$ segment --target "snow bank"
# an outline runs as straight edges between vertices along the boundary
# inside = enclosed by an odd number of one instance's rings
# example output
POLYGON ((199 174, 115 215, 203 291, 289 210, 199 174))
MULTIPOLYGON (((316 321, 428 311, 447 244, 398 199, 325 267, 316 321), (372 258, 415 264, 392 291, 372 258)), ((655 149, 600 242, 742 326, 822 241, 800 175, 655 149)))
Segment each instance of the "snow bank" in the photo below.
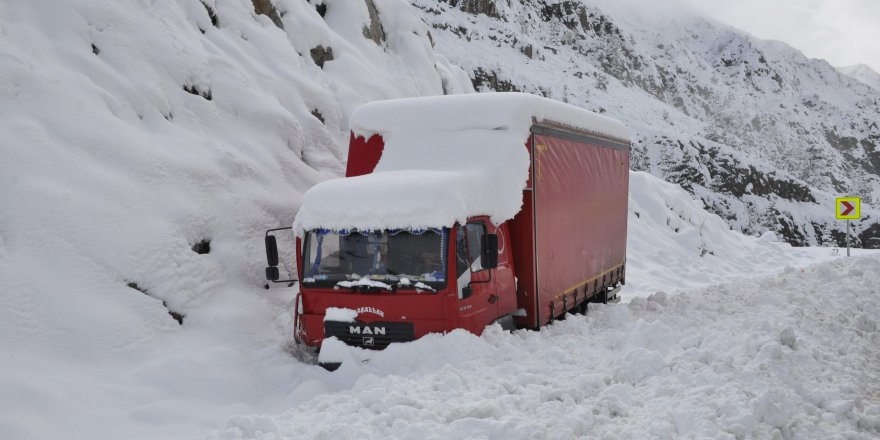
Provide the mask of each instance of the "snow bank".
POLYGON ((279 415, 237 416, 208 438, 232 439, 260 437, 253 427, 267 424, 273 427, 271 438, 525 438, 834 438, 871 439, 880 435, 880 375, 875 367, 880 334, 880 304, 875 300, 880 279, 880 256, 869 257, 844 259, 804 269, 792 269, 775 276, 710 287, 680 295, 657 294, 625 304, 594 306, 586 316, 571 316, 539 332, 521 330, 510 334, 493 327, 480 338, 459 330, 444 336, 433 335, 412 343, 394 345, 362 362, 363 350, 340 346, 335 358, 352 360, 331 375, 334 383, 350 382, 350 390, 318 396, 279 415))
MULTIPOLYGON (((292 289, 262 290, 264 257, 261 235, 266 229, 291 224, 303 192, 315 183, 342 174, 350 114, 359 104, 380 99, 473 90, 463 72, 433 54, 426 27, 401 0, 375 0, 379 22, 375 22, 365 1, 327 1, 323 18, 312 1, 272 0, 281 24, 255 11, 253 0, 43 0, 0 2, 0 266, 0 381, 0 439, 186 437, 201 426, 212 426, 248 406, 266 408, 289 379, 292 359, 283 349, 292 336, 292 289), (381 24, 385 40, 366 39, 363 28, 381 24), (318 47, 333 51, 333 60, 317 58, 318 47)), ((290 236, 279 237, 282 261, 290 267, 290 236)))
POLYGON ((720 217, 705 210, 702 202, 695 199, 679 186, 664 181, 645 172, 631 172, 628 225, 627 262, 627 284, 621 293, 622 297, 646 296, 660 290, 673 291, 735 280, 747 274, 768 274, 776 272, 786 265, 803 265, 833 257, 831 248, 793 248, 788 244, 775 241, 769 234, 761 238, 747 236, 735 231, 720 217))
POLYGON ((574 106, 532 95, 520 93, 486 93, 480 94, 399 99, 370 103, 358 108, 352 116, 352 132, 361 136, 382 135, 385 143, 383 154, 373 174, 320 183, 307 192, 295 222, 295 229, 299 231, 316 228, 346 229, 419 228, 449 226, 475 215, 488 215, 496 225, 513 218, 522 206, 522 190, 528 178, 529 156, 524 146, 534 122, 554 123, 629 142, 628 132, 621 123, 574 106))

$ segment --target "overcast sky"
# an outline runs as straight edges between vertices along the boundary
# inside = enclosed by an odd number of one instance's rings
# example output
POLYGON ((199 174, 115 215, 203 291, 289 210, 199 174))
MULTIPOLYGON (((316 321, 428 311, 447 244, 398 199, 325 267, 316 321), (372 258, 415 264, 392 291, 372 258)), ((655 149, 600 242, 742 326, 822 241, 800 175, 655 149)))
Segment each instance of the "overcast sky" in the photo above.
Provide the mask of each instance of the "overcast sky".
POLYGON ((825 59, 835 66, 846 66, 864 63, 880 73, 880 0, 681 0, 707 15, 746 31, 759 38, 780 40, 800 50, 809 57, 825 59))

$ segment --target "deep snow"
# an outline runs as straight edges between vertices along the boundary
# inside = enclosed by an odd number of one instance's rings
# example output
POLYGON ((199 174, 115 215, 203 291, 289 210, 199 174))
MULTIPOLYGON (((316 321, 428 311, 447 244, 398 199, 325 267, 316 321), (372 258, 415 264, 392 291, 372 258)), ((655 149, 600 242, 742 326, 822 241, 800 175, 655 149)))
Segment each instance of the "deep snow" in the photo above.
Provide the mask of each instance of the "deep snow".
MULTIPOLYGON (((249 0, 157 1, 66 0, 0 2, 0 320, 0 439, 114 438, 189 438, 206 435, 236 434, 237 429, 289 431, 289 423, 272 419, 292 408, 310 411, 388 380, 371 373, 386 364, 410 379, 423 368, 454 368, 462 358, 503 350, 518 338, 539 343, 577 320, 542 333, 434 336, 435 364, 396 354, 422 350, 431 340, 397 347, 362 369, 352 367, 333 375, 314 365, 315 357, 291 345, 294 288, 262 289, 262 231, 291 222, 305 188, 341 172, 349 114, 361 103, 384 98, 471 91, 467 76, 432 51, 426 27, 400 0, 376 0, 386 38, 373 41, 362 32, 373 25, 367 4, 351 0, 328 1, 324 18, 313 3, 297 0, 275 0, 284 29, 254 10, 249 0), (310 53, 319 47, 332 48, 335 57, 319 66, 310 53), (168 311, 182 315, 182 326, 168 311)), ((633 173, 627 298, 762 274, 836 258, 829 249, 793 249, 783 244, 736 235, 677 187, 641 173, 633 173)), ((870 400, 832 387, 828 392, 841 398, 842 421, 825 422, 845 427, 861 416, 862 436, 876 433, 870 400)), ((848 360, 859 361, 858 338, 824 339, 835 353, 854 353, 848 360)), ((711 289, 689 294, 704 297, 693 307, 709 307, 717 301, 711 289)), ((851 263, 824 271, 860 271, 867 287, 871 273, 851 263)), ((717 314, 716 324, 724 328, 748 314, 717 314)), ((831 405, 798 406, 807 421, 831 405)), ((626 353, 592 346, 612 364, 626 353)), ((804 357, 803 371, 825 368, 822 359, 804 357)), ((322 431, 334 421, 317 416, 306 423, 322 431)), ((837 306, 858 315, 861 302, 840 302, 837 306)), ((456 433, 481 432, 467 421, 455 426, 456 433)), ((876 389, 876 377, 862 376, 861 389, 876 389)), ((751 401, 732 398, 735 414, 751 401)), ((550 406, 557 393, 543 393, 550 406)), ((857 295, 865 289, 842 284, 857 295)), ((652 393, 666 392, 664 381, 652 393)), ((676 336, 681 328, 665 323, 676 336)), ((827 378, 819 370, 810 380, 827 378)))
MULTIPOLYGON (((841 260, 803 269, 788 267, 779 275, 707 287, 677 295, 660 292, 622 304, 593 306, 586 316, 574 315, 543 330, 506 333, 494 326, 480 338, 463 331, 427 337, 412 343, 394 345, 371 356, 367 363, 345 362, 332 376, 334 381, 352 382, 349 390, 317 397, 278 415, 249 415, 232 417, 223 429, 209 438, 364 438, 457 439, 468 438, 533 439, 610 438, 633 439, 656 438, 831 438, 872 439, 880 435, 880 338, 877 296, 880 283, 880 256, 841 260)), ((306 382, 301 387, 315 389, 316 382, 306 382)))
MULTIPOLYGON (((682 354, 681 335, 719 332, 735 339, 712 342, 706 349, 727 360, 725 342, 745 344, 730 328, 768 320, 775 326, 780 309, 801 317, 803 327, 829 325, 826 318, 810 323, 812 309, 797 309, 796 303, 768 311, 734 305, 751 299, 739 295, 795 298, 801 290, 789 281, 802 275, 799 270, 755 284, 721 285, 685 294, 688 300, 669 299, 687 312, 652 311, 643 325, 635 318, 598 318, 608 311, 571 320, 541 332, 519 332, 508 336, 492 330, 480 338, 456 332, 373 353, 368 364, 349 363, 334 374, 321 369, 310 351, 293 346, 291 317, 295 288, 264 289, 232 280, 213 289, 212 295, 189 312, 180 327, 152 299, 142 295, 145 310, 86 303, 107 313, 142 313, 162 323, 161 331, 121 325, 109 328, 104 315, 81 313, 87 292, 80 287, 59 287, 51 302, 67 315, 45 315, 38 307, 45 307, 26 286, 4 291, 3 351, 5 357, 0 378, 0 438, 80 438, 191 438, 199 435, 260 437, 277 429, 277 438, 305 438, 353 429, 376 438, 407 435, 406 421, 435 401, 454 400, 447 392, 459 386, 490 394, 509 381, 511 396, 490 402, 464 404, 456 411, 447 406, 429 409, 448 418, 426 419, 451 438, 514 428, 517 422, 454 421, 472 411, 472 416, 510 421, 504 410, 515 401, 512 414, 544 413, 521 427, 528 433, 541 424, 567 420, 565 414, 582 415, 587 421, 546 430, 549 436, 572 429, 590 432, 615 410, 639 415, 626 426, 637 433, 652 427, 654 421, 638 411, 662 405, 650 395, 666 395, 670 401, 684 400, 682 412, 700 402, 679 376, 648 380, 666 370, 670 354, 682 354), (638 390, 618 387, 604 390, 605 377, 613 377, 634 345, 605 346, 618 340, 649 334, 658 329, 666 333, 629 355, 658 367, 659 371, 619 373, 647 377, 638 390), (365 403, 364 421, 343 424, 337 408, 344 399, 365 403), (461 376, 473 369, 480 374, 447 390, 439 374, 461 376), (559 357, 571 381, 541 377, 540 364, 556 375, 559 362, 544 362, 559 357), (386 413, 374 387, 387 387, 383 394, 400 399, 386 413), (586 404, 574 413, 555 400, 575 396, 586 404), (529 348, 538 351, 521 367, 507 360, 529 348), (607 399, 628 392, 634 409, 607 399), (639 329, 659 318, 669 330, 656 324, 648 330, 639 329), (497 378, 484 388, 475 386, 481 378, 497 378), (698 316, 702 309, 714 310, 711 319, 698 316), (569 341, 559 334, 581 334, 580 339, 569 341), (574 371, 582 371, 585 379, 575 380, 574 371), (411 410, 399 405, 408 402, 418 406, 411 410), (583 385, 566 390, 562 383, 583 385), (584 347, 568 354, 572 344, 584 347), (587 418, 594 405, 599 413, 587 418), (585 336, 600 332, 602 339, 585 336), (308 419, 290 414, 311 414, 308 419)), ((628 249, 628 284, 621 296, 638 304, 660 289, 674 294, 680 287, 696 287, 844 258, 827 248, 803 249, 731 232, 721 218, 707 213, 686 192, 645 173, 632 173, 628 249)), ((811 268, 841 286, 846 295, 834 304, 840 314, 873 316, 865 298, 877 294, 874 262, 811 268)), ((739 428, 727 420, 693 425, 695 429, 769 430, 759 410, 748 414, 752 399, 764 391, 766 383, 743 380, 730 385, 731 417, 741 413, 755 424, 739 428)), ((822 359, 799 358, 805 380, 825 380, 841 368, 822 359)), ((847 428, 854 420, 871 423, 871 400, 863 397, 856 411, 826 426, 847 428)), ((823 338, 833 352, 852 350, 853 338, 823 338)), ((816 411, 804 401, 789 411, 812 422, 816 411)), ((834 400, 856 400, 858 395, 834 389, 834 400)), ((876 378, 863 375, 862 388, 877 386, 876 378)), ((802 284, 817 290, 822 286, 811 277, 802 284)), ((696 384, 710 371, 694 369, 696 384)), ((778 404, 779 394, 771 394, 766 405, 778 404)), ((870 424, 861 427, 863 434, 873 432, 870 424)), ((792 392, 782 383, 782 395, 792 392)), ((818 296, 813 301, 831 301, 818 296)))
POLYGON ((329 1, 323 18, 314 4, 299 0, 275 1, 282 29, 269 16, 256 13, 252 0, 61 0, 0 2, 0 351, 0 438, 122 438, 185 435, 197 427, 218 424, 231 412, 251 411, 282 400, 276 392, 286 379, 291 358, 282 349, 290 334, 292 292, 282 290, 262 291, 264 257, 260 235, 268 228, 291 224, 303 192, 315 183, 342 173, 350 112, 360 104, 377 99, 473 91, 466 74, 433 53, 426 27, 401 0, 375 0, 385 30, 376 40, 365 37, 362 29, 375 27, 366 1, 329 1), (320 48, 333 51, 333 60, 314 56, 320 48))

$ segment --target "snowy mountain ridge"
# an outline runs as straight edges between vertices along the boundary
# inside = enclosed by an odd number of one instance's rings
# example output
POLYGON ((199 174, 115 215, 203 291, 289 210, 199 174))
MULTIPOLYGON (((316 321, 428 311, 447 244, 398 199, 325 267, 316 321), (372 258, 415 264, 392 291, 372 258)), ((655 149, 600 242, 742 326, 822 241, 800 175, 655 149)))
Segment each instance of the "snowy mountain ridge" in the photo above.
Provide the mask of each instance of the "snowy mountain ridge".
POLYGON ((838 71, 855 79, 877 90, 880 90, 880 74, 867 65, 859 64, 858 65, 839 67, 838 71))
MULTIPOLYGON (((667 10, 654 19, 605 0, 570 1, 520 0, 505 2, 412 0, 424 20, 431 25, 437 51, 469 72, 479 90, 524 90, 562 100, 620 119, 636 131, 635 167, 682 185, 738 230, 752 234, 772 229, 794 244, 843 244, 842 224, 833 218, 833 197, 845 194, 860 194, 868 205, 878 203, 880 192, 880 91, 839 73, 823 60, 812 60, 781 42, 759 40, 735 29, 697 16, 667 10)), ((877 211, 866 207, 866 219, 855 227, 859 245, 880 247, 880 228, 877 211)))

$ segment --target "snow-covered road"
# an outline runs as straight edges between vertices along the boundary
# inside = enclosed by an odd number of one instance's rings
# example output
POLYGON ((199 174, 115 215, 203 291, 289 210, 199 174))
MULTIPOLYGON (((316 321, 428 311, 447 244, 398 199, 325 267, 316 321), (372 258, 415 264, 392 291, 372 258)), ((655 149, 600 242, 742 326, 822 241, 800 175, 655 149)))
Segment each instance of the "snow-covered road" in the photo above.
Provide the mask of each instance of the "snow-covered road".
MULTIPOLYGON (((231 417, 224 430, 209 434, 216 438, 333 438, 492 439, 647 438, 879 438, 880 426, 880 256, 873 255, 830 262, 801 269, 787 268, 782 274, 703 288, 678 295, 659 293, 617 305, 596 306, 585 316, 572 316, 539 332, 490 330, 481 338, 461 331, 394 346, 374 354, 368 363, 343 365, 334 375, 341 381, 355 380, 350 390, 317 396, 281 414, 231 417)), ((315 382, 304 382, 301 387, 317 387, 315 382)))

